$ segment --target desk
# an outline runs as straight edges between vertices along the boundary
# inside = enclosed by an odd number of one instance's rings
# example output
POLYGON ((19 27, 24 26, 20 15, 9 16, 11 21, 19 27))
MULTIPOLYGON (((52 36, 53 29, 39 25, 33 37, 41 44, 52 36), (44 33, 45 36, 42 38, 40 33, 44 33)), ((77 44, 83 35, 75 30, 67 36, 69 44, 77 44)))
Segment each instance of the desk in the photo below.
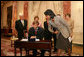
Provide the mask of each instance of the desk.
POLYGON ((30 49, 40 49, 40 50, 44 49, 45 50, 49 50, 50 52, 50 57, 51 55, 51 41, 45 40, 37 41, 33 42, 23 41, 17 41, 19 40, 15 41, 14 45, 15 51, 15 57, 16 55, 16 48, 20 48, 20 54, 22 57, 22 48, 25 48, 29 50, 30 49))

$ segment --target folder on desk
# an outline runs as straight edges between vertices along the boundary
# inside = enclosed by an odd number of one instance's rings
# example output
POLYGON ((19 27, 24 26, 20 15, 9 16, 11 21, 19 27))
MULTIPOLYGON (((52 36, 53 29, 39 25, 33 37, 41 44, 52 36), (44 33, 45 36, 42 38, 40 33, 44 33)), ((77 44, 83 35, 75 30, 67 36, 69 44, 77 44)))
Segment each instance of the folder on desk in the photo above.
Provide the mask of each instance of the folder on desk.
POLYGON ((23 39, 20 41, 28 41, 28 39, 23 39))

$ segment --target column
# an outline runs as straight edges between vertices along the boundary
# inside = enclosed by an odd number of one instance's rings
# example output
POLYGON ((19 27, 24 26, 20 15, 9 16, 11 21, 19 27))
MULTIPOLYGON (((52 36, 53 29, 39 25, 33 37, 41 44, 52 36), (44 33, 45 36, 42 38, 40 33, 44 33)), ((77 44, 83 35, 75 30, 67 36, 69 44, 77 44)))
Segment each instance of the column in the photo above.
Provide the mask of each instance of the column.
POLYGON ((71 15, 71 1, 63 1, 63 17, 65 20, 65 14, 70 13, 71 15))
POLYGON ((17 1, 13 1, 13 7, 12 18, 13 19, 12 22, 12 34, 15 35, 16 35, 15 24, 16 19, 17 21, 17 1))
POLYGON ((24 1, 24 17, 27 21, 27 32, 28 30, 28 1, 24 1))

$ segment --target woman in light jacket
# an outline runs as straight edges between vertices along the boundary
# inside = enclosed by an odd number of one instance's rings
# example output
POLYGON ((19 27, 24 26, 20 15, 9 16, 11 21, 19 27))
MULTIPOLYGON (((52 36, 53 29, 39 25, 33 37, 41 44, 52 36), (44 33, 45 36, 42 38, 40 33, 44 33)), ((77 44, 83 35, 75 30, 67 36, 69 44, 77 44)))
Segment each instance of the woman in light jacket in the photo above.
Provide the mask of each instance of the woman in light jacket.
MULTIPOLYGON (((68 38, 70 37, 71 32, 68 25, 65 20, 60 17, 59 19, 56 15, 55 15, 51 9, 49 9, 44 12, 44 13, 46 17, 47 18, 51 19, 49 21, 49 26, 48 24, 49 27, 48 28, 50 32, 55 33, 57 34, 57 38, 56 47, 58 50, 58 54, 57 54, 59 57, 61 50, 61 49, 67 51, 68 51, 70 47, 72 48, 70 43, 71 43, 68 38), (57 30, 55 32, 53 31, 53 27, 57 28, 57 30)), ((67 53, 70 55, 70 52, 67 53)))

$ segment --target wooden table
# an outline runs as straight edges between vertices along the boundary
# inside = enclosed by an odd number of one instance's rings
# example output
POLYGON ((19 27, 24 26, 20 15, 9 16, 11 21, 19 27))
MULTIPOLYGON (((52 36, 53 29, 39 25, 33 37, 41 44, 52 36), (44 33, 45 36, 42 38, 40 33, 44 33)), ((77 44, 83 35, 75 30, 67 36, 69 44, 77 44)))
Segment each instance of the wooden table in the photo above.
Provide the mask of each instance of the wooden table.
POLYGON ((20 48, 20 54, 22 57, 22 48, 25 48, 29 50, 30 49, 37 49, 44 50, 42 49, 46 50, 49 50, 50 52, 49 56, 50 55, 51 57, 51 41, 47 40, 42 40, 40 41, 31 42, 25 41, 16 41, 14 42, 15 54, 16 57, 16 48, 20 48))

